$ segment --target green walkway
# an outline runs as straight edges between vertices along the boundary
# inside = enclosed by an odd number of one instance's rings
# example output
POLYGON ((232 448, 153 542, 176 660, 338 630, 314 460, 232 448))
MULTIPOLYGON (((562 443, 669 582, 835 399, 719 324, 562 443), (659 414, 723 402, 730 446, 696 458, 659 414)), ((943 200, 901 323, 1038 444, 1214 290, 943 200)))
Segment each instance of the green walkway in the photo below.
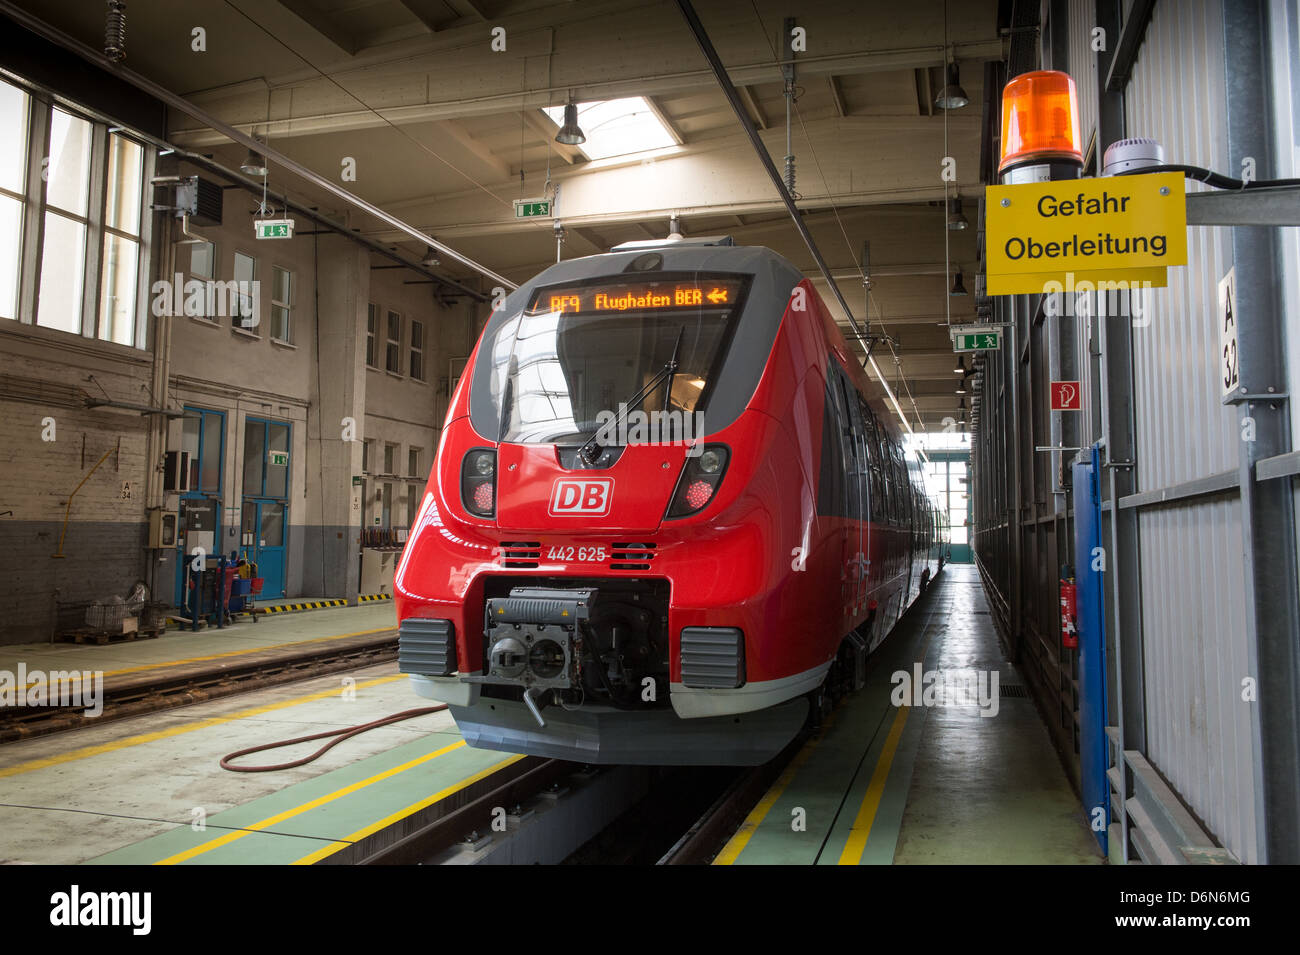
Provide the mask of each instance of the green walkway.
POLYGON ((392 749, 212 816, 202 831, 187 825, 95 858, 85 864, 304 864, 319 861, 376 830, 458 791, 492 770, 521 758, 468 747, 454 730, 433 733, 392 749))
POLYGON ((949 566, 872 659, 866 687, 842 703, 820 735, 807 744, 715 860, 715 864, 1101 863, 1102 859, 1031 700, 991 694, 991 673, 997 672, 1000 689, 1020 679, 1002 655, 974 567, 949 566), (901 694, 894 674, 905 671, 911 679, 922 659, 921 673, 938 670, 948 677, 948 699, 906 698, 926 705, 895 705, 891 697, 901 694), (986 681, 982 707, 976 681, 982 672, 986 681))

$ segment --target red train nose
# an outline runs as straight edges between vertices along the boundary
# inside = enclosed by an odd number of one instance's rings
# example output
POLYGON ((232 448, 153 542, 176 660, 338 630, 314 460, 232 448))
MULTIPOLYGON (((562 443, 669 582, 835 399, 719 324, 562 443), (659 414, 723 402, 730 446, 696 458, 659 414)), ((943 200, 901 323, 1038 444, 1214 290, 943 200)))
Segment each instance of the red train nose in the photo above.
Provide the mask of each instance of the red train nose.
POLYGON ((612 466, 602 469, 572 469, 563 467, 554 445, 503 445, 499 449, 500 462, 497 479, 497 524, 520 531, 610 531, 651 533, 658 529, 674 493, 686 456, 686 447, 666 445, 632 445, 624 448, 612 466))

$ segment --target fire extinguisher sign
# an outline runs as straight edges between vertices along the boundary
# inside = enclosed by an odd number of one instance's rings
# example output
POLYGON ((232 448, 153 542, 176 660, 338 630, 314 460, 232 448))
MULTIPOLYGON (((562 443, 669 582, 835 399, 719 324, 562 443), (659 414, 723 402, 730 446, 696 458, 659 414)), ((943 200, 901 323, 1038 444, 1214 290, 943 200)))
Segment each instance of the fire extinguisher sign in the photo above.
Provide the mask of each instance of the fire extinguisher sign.
POLYGON ((1079 411, 1081 407, 1081 383, 1077 381, 1051 381, 1051 411, 1079 411))

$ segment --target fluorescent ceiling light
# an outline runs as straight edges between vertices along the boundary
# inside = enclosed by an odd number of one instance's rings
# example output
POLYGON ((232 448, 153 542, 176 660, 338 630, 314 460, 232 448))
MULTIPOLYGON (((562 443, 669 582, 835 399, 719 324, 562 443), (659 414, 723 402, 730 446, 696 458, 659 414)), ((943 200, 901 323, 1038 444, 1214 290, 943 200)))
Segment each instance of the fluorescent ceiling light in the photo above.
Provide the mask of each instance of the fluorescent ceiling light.
MULTIPOLYGON (((579 148, 589 158, 595 160, 658 149, 677 143, 642 96, 578 104, 578 123, 587 139, 579 148)), ((543 108, 558 128, 564 124, 564 106, 543 108)))

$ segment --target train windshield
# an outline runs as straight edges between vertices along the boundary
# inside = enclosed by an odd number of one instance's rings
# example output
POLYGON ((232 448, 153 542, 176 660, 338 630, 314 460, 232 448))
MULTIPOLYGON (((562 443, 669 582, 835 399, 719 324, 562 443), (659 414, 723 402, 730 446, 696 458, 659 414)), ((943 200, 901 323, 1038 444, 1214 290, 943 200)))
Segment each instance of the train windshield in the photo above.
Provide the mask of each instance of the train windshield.
POLYGON ((522 312, 503 323, 479 351, 491 359, 490 389, 500 441, 518 443, 572 443, 586 440, 621 411, 666 412, 705 414, 713 386, 726 356, 750 281, 748 276, 692 273, 614 277, 539 288, 522 312), (665 372, 675 353, 678 366, 675 375, 665 372))

